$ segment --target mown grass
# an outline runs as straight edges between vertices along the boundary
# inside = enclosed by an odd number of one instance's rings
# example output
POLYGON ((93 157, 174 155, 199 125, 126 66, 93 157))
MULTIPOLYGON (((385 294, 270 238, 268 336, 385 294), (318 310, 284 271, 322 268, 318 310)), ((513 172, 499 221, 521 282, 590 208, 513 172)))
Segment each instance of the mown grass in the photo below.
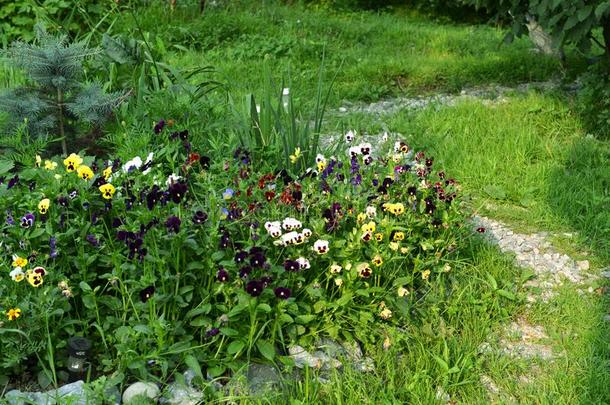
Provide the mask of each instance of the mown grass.
MULTIPOLYGON (((270 64, 278 81, 289 78, 295 94, 306 100, 313 98, 319 64, 324 54, 327 73, 338 74, 331 104, 336 105, 343 99, 369 101, 392 95, 408 93, 413 94, 435 90, 456 91, 466 86, 492 82, 507 84, 528 81, 545 80, 558 75, 559 61, 534 53, 528 39, 519 40, 509 46, 501 44, 505 30, 484 25, 441 24, 406 12, 377 14, 370 12, 337 13, 276 4, 263 6, 249 2, 237 2, 226 8, 209 8, 201 17, 192 6, 178 7, 172 14, 160 3, 139 11, 138 16, 145 31, 155 34, 170 51, 167 60, 175 66, 195 66, 210 64, 217 69, 219 79, 227 84, 233 94, 257 92, 262 88, 262 63, 270 64)), ((125 14, 125 24, 119 22, 115 26, 133 26, 125 14)))

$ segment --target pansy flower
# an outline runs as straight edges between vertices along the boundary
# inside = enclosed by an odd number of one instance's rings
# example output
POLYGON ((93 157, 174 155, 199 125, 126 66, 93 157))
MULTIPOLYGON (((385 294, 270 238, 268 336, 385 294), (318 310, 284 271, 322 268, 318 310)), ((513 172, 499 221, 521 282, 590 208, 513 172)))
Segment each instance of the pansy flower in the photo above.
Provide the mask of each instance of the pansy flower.
POLYGON ((47 170, 51 171, 56 169, 57 165, 57 163, 53 161, 49 160, 45 160, 44 166, 45 170, 47 170))
POLYGON ((164 128, 166 123, 165 120, 162 119, 154 125, 153 130, 155 134, 157 134, 161 133, 164 128))
POLYGON ((371 221, 367 223, 362 225, 361 229, 363 233, 368 233, 372 234, 376 229, 376 225, 374 221, 371 221))
POLYGON ((201 210, 197 210, 193 215, 192 220, 194 224, 200 225, 204 223, 208 219, 208 215, 203 211, 201 210))
POLYGON ((387 320, 391 318, 392 316, 392 312, 389 308, 385 307, 384 307, 379 314, 382 319, 387 320))
POLYGON ((224 200, 229 200, 233 197, 235 193, 233 189, 229 188, 228 188, 223 192, 222 196, 224 200))
POLYGON ((310 264, 309 260, 303 257, 300 257, 295 260, 299 263, 299 265, 301 270, 307 269, 311 268, 311 264, 310 264))
POLYGON ((28 270, 25 275, 25 277, 29 284, 33 287, 40 287, 43 283, 43 278, 46 273, 46 271, 41 267, 37 267, 32 270, 28 270))
POLYGON ((369 264, 367 263, 360 263, 356 268, 357 272, 360 277, 367 278, 371 276, 372 274, 372 270, 369 264))
POLYGON ((244 263, 248 256, 248 252, 244 251, 239 251, 235 253, 234 260, 237 265, 238 264, 244 263))
POLYGON ((24 267, 28 264, 28 260, 27 258, 23 258, 17 255, 13 255, 13 259, 12 266, 16 268, 17 267, 23 268, 24 267))
POLYGON ((77 175, 82 179, 87 181, 92 179, 94 175, 94 173, 91 168, 85 165, 80 165, 77 169, 77 175))
POLYGON ((76 171, 81 164, 82 164, 83 160, 80 156, 74 153, 72 153, 63 161, 64 165, 66 168, 67 172, 71 172, 76 171))
POLYGON ((186 182, 180 181, 171 183, 168 189, 169 195, 172 201, 177 204, 181 202, 187 191, 187 186, 186 182))
POLYGON ((266 258, 262 251, 258 251, 251 252, 250 263, 250 265, 254 268, 261 268, 265 265, 266 258))
POLYGON ((243 266, 239 271, 239 277, 242 278, 247 278, 250 274, 252 272, 252 268, 249 266, 243 266))
POLYGON ((16 267, 16 268, 12 270, 9 274, 13 281, 18 282, 22 281, 24 279, 25 275, 21 267, 16 267))
POLYGON ((17 308, 10 308, 6 313, 6 315, 9 321, 13 321, 20 317, 22 312, 21 309, 17 308))
POLYGON ((337 263, 333 263, 330 267, 330 272, 333 274, 337 274, 341 272, 342 270, 342 266, 338 265, 337 263))
POLYGON ((256 280, 251 280, 246 284, 245 288, 246 292, 252 296, 252 297, 256 297, 260 296, 263 291, 264 287, 264 285, 262 281, 256 280))
POLYGON ((391 239, 396 242, 404 240, 405 235, 404 232, 400 231, 392 231, 391 235, 390 236, 391 239))
POLYGON ((289 231, 292 231, 300 229, 302 227, 302 223, 298 220, 294 218, 288 217, 283 220, 282 224, 282 228, 289 231))
POLYGON ((178 233, 180 230, 181 220, 176 216, 171 216, 166 220, 165 224, 168 230, 168 232, 178 233))
POLYGON ((288 288, 280 287, 278 287, 274 289, 274 293, 277 298, 287 300, 285 299, 289 299, 291 295, 291 290, 288 288))
POLYGON ((349 130, 345 135, 344 137, 346 142, 349 143, 350 143, 354 140, 356 136, 356 132, 352 130, 349 130))
POLYGON ((260 278, 260 280, 262 283, 264 288, 268 287, 273 281, 272 277, 265 275, 260 278))
POLYGON ((29 228, 33 226, 34 225, 35 217, 32 213, 26 213, 21 219, 21 227, 25 228, 29 228))
POLYGON ((218 328, 210 328, 206 333, 206 337, 213 337, 219 334, 220 333, 220 329, 218 328))
POLYGON ((316 161, 316 166, 319 172, 323 171, 326 167, 327 165, 327 161, 323 154, 317 154, 315 161, 316 161))
POLYGON ((486 228, 484 227, 479 227, 475 230, 479 233, 484 233, 486 232, 486 228))
POLYGON ((380 267, 383 263, 383 258, 379 255, 375 255, 371 260, 371 261, 375 266, 380 267))
POLYGON ((44 215, 48 212, 50 204, 50 200, 47 198, 45 198, 41 200, 38 205, 38 209, 40 214, 44 215))
POLYGON ((218 270, 216 276, 217 281, 224 283, 228 281, 229 281, 229 273, 223 268, 222 268, 218 270))
POLYGON ((295 272, 299 271, 301 267, 300 266, 299 262, 295 260, 288 259, 284 261, 284 269, 289 272, 295 272))
POLYGON ((364 143, 359 146, 360 150, 360 153, 363 155, 368 155, 370 154, 372 149, 372 145, 369 143, 364 143))
POLYGON ((141 302, 145 303, 154 295, 155 291, 155 287, 152 285, 150 285, 139 292, 141 302))
POLYGON ((114 194, 116 190, 114 186, 113 185, 108 183, 109 184, 100 185, 99 190, 101 193, 103 198, 108 200, 112 199, 114 194))
POLYGON ((326 240, 316 240, 313 246, 313 250, 320 255, 323 255, 329 252, 329 242, 326 240))

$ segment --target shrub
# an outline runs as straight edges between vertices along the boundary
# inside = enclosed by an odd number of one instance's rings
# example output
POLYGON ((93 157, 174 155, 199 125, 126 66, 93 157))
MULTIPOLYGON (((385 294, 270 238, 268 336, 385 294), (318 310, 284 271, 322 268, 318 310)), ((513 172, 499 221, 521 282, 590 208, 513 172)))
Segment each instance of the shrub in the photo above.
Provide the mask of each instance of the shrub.
POLYGON ((9 113, 8 128, 9 132, 16 132, 21 124, 25 124, 29 134, 36 138, 46 137, 50 133, 57 133, 61 139, 64 155, 67 151, 67 143, 75 139, 75 131, 70 131, 70 122, 77 124, 78 120, 92 124, 102 124, 122 99, 119 93, 109 94, 104 93, 99 85, 92 83, 83 83, 82 78, 83 71, 82 62, 85 58, 93 55, 95 51, 88 49, 81 43, 68 44, 66 36, 55 37, 48 34, 43 27, 37 26, 38 45, 33 45, 18 41, 12 44, 7 53, 11 64, 26 71, 34 85, 29 85, 8 91, 0 96, 0 105, 9 113))
POLYGON ((142 378, 149 374, 165 379, 189 352, 207 365, 209 374, 216 376, 240 367, 249 357, 275 359, 292 341, 306 343, 323 334, 366 342, 380 338, 386 326, 410 319, 421 295, 443 281, 443 275, 451 270, 452 253, 459 247, 463 217, 456 181, 433 171, 433 159, 420 152, 414 154, 404 142, 385 141, 378 149, 365 142, 341 142, 339 156, 317 156, 315 166, 297 176, 286 170, 270 171, 274 165, 254 160, 243 147, 225 156, 207 156, 190 143, 189 132, 168 120, 157 123, 152 134, 143 134, 150 149, 148 157, 106 161, 72 154, 61 159, 35 159, 31 167, 16 174, 5 171, 0 192, 0 204, 10 208, 0 228, 3 236, 0 255, 7 272, 0 281, 0 308, 5 315, 1 374, 21 374, 24 358, 39 358, 37 367, 53 382, 64 365, 61 358, 52 354, 72 334, 83 334, 97 341, 92 358, 97 372, 128 372, 142 378))

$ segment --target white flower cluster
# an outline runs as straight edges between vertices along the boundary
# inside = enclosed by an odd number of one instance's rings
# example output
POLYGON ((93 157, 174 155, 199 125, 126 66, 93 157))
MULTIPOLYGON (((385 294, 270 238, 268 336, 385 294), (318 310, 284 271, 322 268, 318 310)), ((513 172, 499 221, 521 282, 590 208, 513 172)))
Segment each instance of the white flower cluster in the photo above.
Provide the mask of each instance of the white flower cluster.
POLYGON ((310 229, 304 227, 301 231, 302 226, 302 222, 292 217, 288 217, 281 221, 266 222, 264 226, 268 234, 275 239, 274 244, 277 246, 298 245, 307 241, 310 236, 311 238, 312 232, 310 229), (285 233, 282 231, 288 231, 285 233))

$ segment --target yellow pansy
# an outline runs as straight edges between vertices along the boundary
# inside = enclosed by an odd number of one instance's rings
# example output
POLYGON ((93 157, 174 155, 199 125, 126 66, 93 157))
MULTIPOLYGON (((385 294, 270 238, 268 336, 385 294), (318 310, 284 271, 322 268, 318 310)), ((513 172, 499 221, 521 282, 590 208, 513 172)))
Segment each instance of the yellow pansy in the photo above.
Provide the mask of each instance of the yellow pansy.
POLYGON ((14 255, 13 258, 12 266, 15 267, 19 267, 23 268, 24 267, 28 264, 28 260, 27 258, 23 258, 16 255, 14 255))
POLYGON ((38 207, 39 212, 43 215, 47 213, 49 209, 50 204, 50 200, 48 198, 44 198, 39 202, 38 207))
POLYGON ((85 165, 82 165, 78 167, 77 172, 78 176, 84 180, 89 180, 93 178, 94 174, 90 167, 89 167, 85 165))
POLYGON ((63 162, 68 172, 72 172, 78 169, 78 167, 82 164, 83 160, 80 156, 74 153, 71 153, 63 162))
POLYGON ((371 233, 375 232, 376 228, 376 225, 374 221, 371 221, 366 224, 362 225, 361 230, 365 233, 371 233))
POLYGON ((56 166, 57 168, 57 163, 53 161, 49 160, 45 160, 44 168, 47 170, 52 171, 50 170, 55 170, 56 166))
POLYGON ((112 173, 112 166, 108 166, 107 168, 103 170, 103 176, 105 180, 107 180, 111 177, 112 173))
POLYGON ((100 186, 99 189, 102 194, 103 199, 112 199, 113 196, 116 190, 114 186, 111 184, 107 183, 100 186))
POLYGON ((35 158, 35 165, 36 167, 40 167, 41 163, 42 163, 42 159, 40 155, 36 155, 35 158))
POLYGON ((382 265, 383 263, 383 258, 379 255, 375 255, 371 260, 374 265, 378 267, 382 265))

